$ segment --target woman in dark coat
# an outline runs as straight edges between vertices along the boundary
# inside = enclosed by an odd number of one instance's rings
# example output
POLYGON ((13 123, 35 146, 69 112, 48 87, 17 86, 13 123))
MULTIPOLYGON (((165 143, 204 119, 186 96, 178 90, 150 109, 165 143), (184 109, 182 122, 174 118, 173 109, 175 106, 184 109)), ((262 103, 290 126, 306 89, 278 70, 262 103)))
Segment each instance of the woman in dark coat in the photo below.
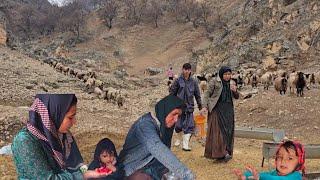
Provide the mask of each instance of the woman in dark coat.
POLYGON ((184 101, 177 97, 172 95, 170 95, 165 97, 156 104, 155 108, 155 112, 149 112, 141 116, 131 127, 128 133, 122 150, 119 156, 119 161, 123 164, 127 180, 160 180, 164 174, 169 171, 180 177, 181 179, 188 180, 194 179, 194 176, 190 169, 185 166, 174 154, 170 149, 172 136, 174 130, 174 126, 185 107, 184 101))
POLYGON ((238 99, 240 94, 237 92, 237 88, 234 84, 230 84, 231 76, 231 70, 229 67, 223 66, 219 71, 220 80, 212 79, 209 83, 209 87, 205 94, 203 103, 205 108, 204 111, 208 111, 207 130, 207 134, 204 157, 212 159, 222 160, 226 162, 232 158, 233 151, 234 137, 234 111, 233 98, 238 99))

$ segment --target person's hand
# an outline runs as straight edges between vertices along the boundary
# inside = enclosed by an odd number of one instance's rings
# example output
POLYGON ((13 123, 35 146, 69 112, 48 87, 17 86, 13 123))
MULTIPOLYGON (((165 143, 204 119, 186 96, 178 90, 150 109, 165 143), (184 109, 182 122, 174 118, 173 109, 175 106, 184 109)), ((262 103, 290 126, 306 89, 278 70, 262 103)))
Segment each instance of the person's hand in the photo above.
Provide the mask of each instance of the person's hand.
POLYGON ((205 107, 203 107, 200 112, 201 115, 205 115, 208 111, 209 110, 205 107))
POLYGON ((117 161, 115 158, 112 163, 112 165, 116 165, 117 161))
POLYGON ((243 174, 243 172, 239 169, 235 169, 233 170, 234 174, 238 177, 238 180, 246 180, 246 178, 243 174))
POLYGON ((237 86, 235 84, 231 84, 230 87, 231 91, 236 92, 237 92, 237 86))
POLYGON ((251 165, 247 165, 246 168, 247 170, 251 172, 252 176, 248 177, 250 178, 248 179, 259 180, 259 174, 257 170, 252 166, 251 165))
POLYGON ((105 166, 113 172, 117 171, 116 170, 116 167, 112 164, 107 164, 109 165, 105 166))
POLYGON ((112 171, 108 173, 100 173, 96 171, 93 170, 89 170, 87 171, 83 174, 84 178, 84 179, 97 178, 102 178, 107 176, 112 173, 112 171))

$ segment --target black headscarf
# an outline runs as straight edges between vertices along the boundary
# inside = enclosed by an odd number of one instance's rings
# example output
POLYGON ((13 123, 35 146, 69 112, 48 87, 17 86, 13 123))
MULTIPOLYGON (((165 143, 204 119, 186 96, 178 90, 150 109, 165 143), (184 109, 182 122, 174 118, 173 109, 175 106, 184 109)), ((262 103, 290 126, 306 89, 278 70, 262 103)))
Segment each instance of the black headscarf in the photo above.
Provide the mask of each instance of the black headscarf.
POLYGON ((222 91, 217 104, 215 107, 215 111, 217 112, 218 116, 218 122, 219 128, 225 144, 226 144, 226 149, 230 155, 234 154, 233 153, 234 130, 234 110, 232 98, 232 93, 230 89, 230 81, 225 81, 223 78, 223 74, 227 72, 231 72, 231 68, 223 66, 219 71, 219 76, 221 79, 223 87, 222 91))
POLYGON ((118 157, 114 143, 109 139, 107 138, 103 138, 105 139, 100 140, 96 146, 95 152, 94 154, 94 158, 92 162, 90 164, 88 169, 91 170, 95 170, 93 169, 99 168, 101 167, 100 156, 100 154, 104 152, 105 151, 110 154, 113 154, 117 160, 118 158, 118 157))
POLYGON ((170 128, 167 128, 165 125, 165 119, 170 112, 178 108, 182 110, 185 108, 185 103, 181 99, 176 96, 170 95, 168 95, 157 103, 155 107, 156 116, 160 122, 160 127, 161 139, 164 144, 169 148, 171 148, 171 141, 174 128, 174 126, 170 128))
POLYGON ((76 143, 71 133, 59 133, 58 131, 65 116, 68 111, 72 105, 76 105, 77 99, 74 94, 37 94, 29 112, 29 119, 27 123, 27 128, 29 132, 37 138, 42 145, 43 149, 47 156, 52 158, 55 160, 55 164, 51 164, 52 168, 56 169, 57 168, 61 170, 63 169, 76 170, 83 164, 83 159, 78 148, 76 143))
POLYGON ((232 72, 231 68, 226 66, 222 66, 219 71, 219 76, 222 82, 223 86, 222 92, 221 93, 220 100, 223 102, 228 102, 232 101, 232 97, 230 87, 230 79, 229 81, 225 81, 223 78, 223 74, 227 72, 232 72))
POLYGON ((227 72, 232 72, 231 68, 226 66, 222 66, 219 71, 219 76, 222 81, 223 79, 223 74, 227 72))

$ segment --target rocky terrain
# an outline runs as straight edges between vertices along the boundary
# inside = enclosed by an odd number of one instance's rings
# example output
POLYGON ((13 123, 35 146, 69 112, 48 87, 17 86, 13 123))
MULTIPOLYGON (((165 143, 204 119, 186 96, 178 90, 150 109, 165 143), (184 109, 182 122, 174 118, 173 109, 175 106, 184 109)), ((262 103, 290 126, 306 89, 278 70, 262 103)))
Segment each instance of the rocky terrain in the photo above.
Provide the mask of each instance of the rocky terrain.
MULTIPOLYGON (((1 131, 0 137, 2 146, 10 143, 13 136, 19 128, 23 126, 23 122, 27 117, 28 106, 32 103, 33 96, 37 93, 76 93, 79 99, 79 110, 77 114, 77 124, 72 130, 76 137, 86 162, 89 162, 93 154, 95 144, 103 137, 110 137, 115 141, 119 150, 124 141, 125 134, 132 123, 136 120, 138 116, 150 110, 156 101, 167 94, 167 90, 164 74, 160 74, 152 78, 158 78, 160 83, 156 85, 147 85, 143 88, 138 84, 132 82, 132 90, 127 89, 129 96, 124 106, 120 108, 113 104, 97 97, 84 91, 83 82, 58 72, 48 65, 39 61, 5 48, 1 48, 1 94, 0 101, 1 131)), ((313 88, 305 93, 305 97, 300 98, 295 95, 289 95, 281 96, 272 89, 268 91, 264 91, 262 87, 259 87, 258 94, 248 99, 241 99, 236 102, 236 126, 279 128, 284 129, 288 138, 301 140, 304 143, 320 143, 317 137, 319 130, 319 108, 318 104, 320 101, 319 88, 313 88)), ((180 148, 174 147, 173 150, 197 175, 198 179, 214 179, 220 177, 224 177, 228 179, 234 178, 230 171, 234 168, 239 168, 248 163, 255 164, 258 168, 261 158, 261 149, 262 141, 240 139, 236 139, 234 160, 227 164, 217 164, 207 159, 203 158, 203 148, 200 142, 193 138, 192 143, 194 150, 190 152, 182 152, 180 148)), ((0 172, 3 179, 11 179, 15 177, 15 173, 12 159, 8 156, 0 156, 1 160, 0 172)), ((314 171, 318 169, 317 160, 308 161, 307 167, 309 171, 314 171)), ((143 77, 138 77, 135 79, 143 79, 143 77)), ((245 89, 251 89, 251 86, 245 89)))
POLYGON ((319 70, 320 25, 319 18, 319 1, 274 0, 264 1, 248 1, 224 1, 224 3, 216 3, 220 6, 224 7, 219 12, 221 18, 216 21, 221 22, 209 36, 212 41, 209 45, 206 50, 195 51, 197 62, 199 66, 199 71, 208 71, 220 64, 228 64, 236 68, 248 68, 252 67, 273 70, 281 68, 291 70, 303 70, 314 71, 315 69, 310 67, 316 66, 319 70))
MULTIPOLYGON (((75 93, 79 99, 77 118, 77 125, 71 129, 77 140, 86 163, 92 159, 95 144, 103 137, 111 138, 120 150, 129 127, 140 115, 151 110, 156 102, 168 93, 165 71, 169 65, 173 66, 175 73, 179 74, 182 63, 189 61, 193 64, 197 73, 215 72, 220 64, 227 64, 236 69, 252 68, 272 71, 280 69, 290 70, 302 70, 306 72, 315 72, 320 70, 319 50, 320 46, 320 4, 318 0, 252 0, 222 1, 210 0, 214 15, 209 19, 214 23, 206 27, 202 26, 195 28, 191 22, 179 23, 167 13, 162 18, 157 29, 146 23, 126 27, 123 22, 125 18, 121 16, 111 30, 107 29, 94 11, 89 17, 80 37, 75 37, 71 32, 55 33, 49 36, 42 36, 26 41, 12 41, 13 27, 7 25, 10 20, 4 10, 9 7, 25 5, 25 1, 0 1, 0 142, 0 147, 10 144, 14 135, 22 127, 28 116, 28 109, 36 93, 75 93), (104 100, 87 90, 83 81, 60 72, 47 64, 51 58, 67 66, 82 71, 95 71, 99 80, 105 81, 105 87, 113 87, 126 94, 124 106, 119 108, 115 103, 104 100), (150 70, 156 73, 150 76, 150 70)), ((320 122, 320 85, 318 84, 309 90, 305 90, 305 97, 298 97, 294 94, 279 95, 272 87, 265 91, 261 85, 253 91, 250 85, 240 90, 243 95, 247 92, 258 92, 245 100, 243 96, 235 102, 236 126, 285 129, 287 138, 298 140, 305 144, 320 144, 319 134, 320 122)), ((198 179, 236 179, 231 171, 235 168, 241 168, 247 164, 252 164, 260 170, 268 170, 260 167, 262 157, 261 153, 262 141, 257 140, 236 138, 234 157, 229 163, 219 164, 203 157, 202 141, 192 137, 193 152, 184 152, 178 147, 173 147, 173 152, 189 167, 194 171, 198 179)), ((15 168, 11 156, 0 155, 0 179, 16 179, 15 168)), ((319 159, 307 161, 307 172, 319 171, 319 159)), ((37 4, 40 0, 28 1, 37 4)), ((24 35, 18 33, 14 39, 24 35)))

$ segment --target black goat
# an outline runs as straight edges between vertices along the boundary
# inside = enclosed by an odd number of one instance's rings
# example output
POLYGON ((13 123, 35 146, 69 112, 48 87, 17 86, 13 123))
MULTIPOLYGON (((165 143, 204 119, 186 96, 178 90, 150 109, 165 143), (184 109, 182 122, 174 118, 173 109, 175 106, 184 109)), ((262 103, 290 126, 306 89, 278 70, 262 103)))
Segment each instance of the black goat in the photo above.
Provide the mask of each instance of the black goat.
POLYGON ((258 78, 257 80, 257 76, 258 75, 254 74, 252 76, 252 83, 251 81, 252 88, 257 88, 258 78))
POLYGON ((281 81, 281 86, 280 95, 284 95, 286 93, 287 87, 288 82, 286 78, 283 77, 281 81))
POLYGON ((296 84, 297 96, 303 97, 302 96, 304 95, 303 90, 306 85, 306 81, 305 81, 303 72, 298 72, 298 79, 296 84))
POLYGON ((200 75, 196 76, 199 81, 207 81, 207 79, 204 75, 200 76, 198 76, 200 75))

